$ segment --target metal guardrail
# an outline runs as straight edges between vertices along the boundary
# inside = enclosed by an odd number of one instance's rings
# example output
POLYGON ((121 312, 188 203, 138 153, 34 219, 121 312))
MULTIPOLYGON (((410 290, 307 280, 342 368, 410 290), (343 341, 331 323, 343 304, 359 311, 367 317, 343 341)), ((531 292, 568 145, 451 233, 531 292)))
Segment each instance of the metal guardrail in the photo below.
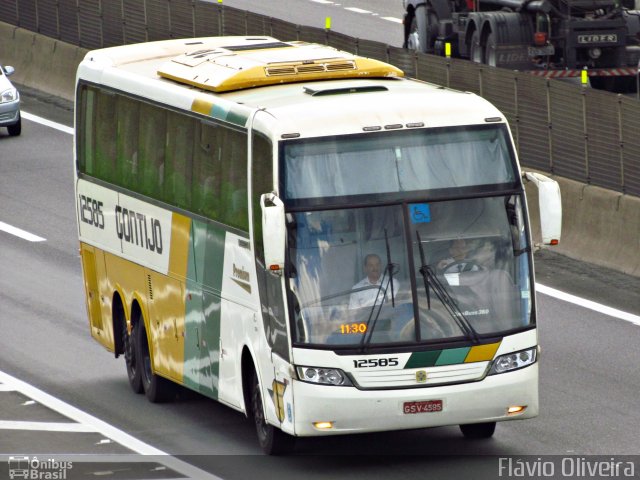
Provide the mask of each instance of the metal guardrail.
POLYGON ((355 38, 328 30, 293 24, 282 20, 199 0, 1 0, 0 5, 0 21, 11 24, 88 49, 173 38, 226 35, 268 35, 284 40, 300 40, 325 44, 357 54, 389 62, 403 69, 409 76, 457 89, 475 92, 496 105, 508 118, 523 165, 589 184, 640 197, 640 102, 630 98, 559 81, 535 77, 525 73, 493 68, 465 61, 415 53, 378 42, 355 38))

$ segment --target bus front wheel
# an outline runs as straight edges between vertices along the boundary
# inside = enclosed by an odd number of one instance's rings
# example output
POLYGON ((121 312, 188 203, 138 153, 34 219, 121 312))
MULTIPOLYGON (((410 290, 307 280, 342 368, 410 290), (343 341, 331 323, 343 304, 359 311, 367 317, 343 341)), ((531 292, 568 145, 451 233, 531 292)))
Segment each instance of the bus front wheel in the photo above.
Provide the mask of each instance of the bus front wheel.
POLYGON ((464 425, 460 425, 460 428, 465 438, 474 439, 484 439, 492 437, 494 433, 496 425, 496 422, 489 422, 485 423, 471 424, 464 425))
POLYGON ((144 322, 141 317, 135 326, 136 332, 135 336, 136 340, 136 356, 138 360, 138 365, 137 367, 140 372, 142 386, 148 400, 154 403, 159 403, 164 402, 170 399, 173 391, 173 386, 170 381, 154 373, 152 369, 150 351, 144 322))
POLYGON ((271 455, 276 455, 285 454, 292 450, 294 446, 294 437, 283 432, 279 429, 267 423, 265 419, 261 392, 257 375, 254 371, 251 386, 251 408, 258 438, 261 447, 266 454, 271 455))

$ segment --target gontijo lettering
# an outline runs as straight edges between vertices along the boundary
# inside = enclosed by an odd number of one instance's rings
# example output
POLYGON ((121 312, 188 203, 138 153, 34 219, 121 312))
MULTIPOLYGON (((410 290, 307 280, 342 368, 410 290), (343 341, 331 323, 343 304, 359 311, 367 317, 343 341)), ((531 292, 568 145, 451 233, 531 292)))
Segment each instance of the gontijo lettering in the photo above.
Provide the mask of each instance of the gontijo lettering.
POLYGON ((142 213, 133 211, 116 204, 115 211, 117 236, 120 239, 159 254, 162 254, 163 249, 161 224, 159 220, 149 217, 142 213))

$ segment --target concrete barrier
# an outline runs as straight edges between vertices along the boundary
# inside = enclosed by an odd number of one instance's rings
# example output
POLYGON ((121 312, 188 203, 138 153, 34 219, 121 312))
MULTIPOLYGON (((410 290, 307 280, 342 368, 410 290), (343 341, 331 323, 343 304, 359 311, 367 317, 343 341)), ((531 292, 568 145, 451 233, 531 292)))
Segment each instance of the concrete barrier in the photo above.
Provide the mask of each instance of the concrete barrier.
POLYGON ((0 22, 0 61, 5 65, 11 65, 15 67, 16 71, 12 79, 15 83, 24 85, 70 101, 74 99, 74 91, 75 73, 87 50, 15 26, 0 22))
MULTIPOLYGON (((581 183, 561 177, 550 175, 560 184, 563 213, 563 226, 561 244, 552 248, 559 253, 575 259, 610 268, 635 276, 640 276, 640 198, 594 186, 581 183)), ((531 219, 534 242, 540 242, 539 225, 538 198, 536 187, 529 183, 526 188, 531 219)))
MULTIPOLYGON (((557 252, 575 259, 615 269, 631 275, 640 276, 640 198, 580 183, 560 177, 552 177, 560 183, 563 206, 563 228, 561 245, 553 247, 557 252)), ((17 83, 69 100, 73 100, 74 92, 75 73, 78 65, 85 55, 87 50, 4 23, 0 22, 0 62, 11 65, 17 69, 14 78, 17 83)), ((539 225, 537 191, 532 185, 527 185, 527 194, 533 228, 534 241, 539 241, 539 225)))

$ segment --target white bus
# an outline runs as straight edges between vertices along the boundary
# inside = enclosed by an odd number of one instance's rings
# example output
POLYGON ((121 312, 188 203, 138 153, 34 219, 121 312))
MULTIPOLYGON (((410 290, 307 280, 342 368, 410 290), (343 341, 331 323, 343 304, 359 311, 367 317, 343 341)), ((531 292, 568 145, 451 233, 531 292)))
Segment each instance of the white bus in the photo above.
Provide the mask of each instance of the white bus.
MULTIPOLYGON (((88 53, 77 72, 75 190, 86 303, 92 336, 116 356, 124 355, 130 387, 155 402, 171 399, 177 383, 243 412, 255 421, 260 444, 266 453, 286 453, 296 437, 459 425, 466 437, 491 437, 498 421, 532 418, 538 414, 538 349, 531 238, 522 176, 505 116, 476 95, 404 78, 401 71, 390 65, 319 45, 257 37, 218 37, 165 41, 108 48, 88 53)), ((541 221, 545 243, 559 239, 560 201, 556 183, 537 174, 526 174, 543 186, 539 198, 548 211, 541 221)))

